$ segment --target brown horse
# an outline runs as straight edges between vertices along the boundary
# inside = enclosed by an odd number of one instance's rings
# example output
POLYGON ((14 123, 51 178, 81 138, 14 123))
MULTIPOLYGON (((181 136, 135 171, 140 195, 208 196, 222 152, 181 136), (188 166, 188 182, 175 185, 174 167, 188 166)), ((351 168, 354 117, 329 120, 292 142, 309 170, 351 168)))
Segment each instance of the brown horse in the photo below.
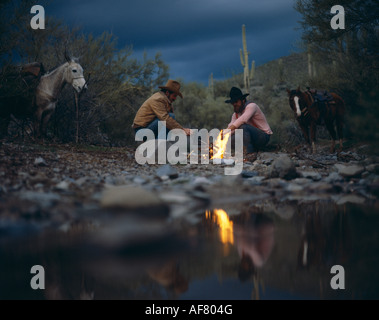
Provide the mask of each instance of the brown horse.
POLYGON ((345 106, 343 99, 335 93, 322 93, 312 90, 302 92, 299 87, 295 90, 291 90, 287 89, 290 107, 294 112, 297 120, 303 133, 305 139, 312 147, 312 152, 315 153, 316 149, 315 142, 317 125, 321 125, 323 121, 333 140, 330 150, 333 153, 335 149, 335 141, 337 137, 335 129, 335 124, 337 129, 339 141, 339 151, 342 151, 343 133, 345 106))
POLYGON ((34 62, 18 67, 9 67, 3 71, 0 86, 0 136, 7 135, 9 123, 10 123, 12 116, 17 119, 22 120, 24 124, 27 118, 32 118, 34 112, 33 105, 33 101, 36 87, 38 86, 40 79, 44 72, 43 64, 38 62, 34 62))

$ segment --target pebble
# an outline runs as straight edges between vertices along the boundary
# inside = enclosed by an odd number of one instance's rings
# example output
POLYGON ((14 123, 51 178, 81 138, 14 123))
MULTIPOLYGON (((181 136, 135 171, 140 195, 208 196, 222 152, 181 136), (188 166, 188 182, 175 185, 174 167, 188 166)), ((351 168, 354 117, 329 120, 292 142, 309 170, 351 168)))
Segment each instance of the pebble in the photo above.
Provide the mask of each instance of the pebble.
POLYGON ((301 177, 305 178, 309 178, 313 180, 314 181, 318 181, 322 179, 322 175, 321 177, 320 173, 313 171, 301 171, 300 174, 301 177))
POLYGON ((156 175, 160 177, 165 180, 168 179, 164 177, 168 177, 170 179, 174 179, 178 178, 179 175, 177 170, 170 165, 168 164, 162 166, 156 170, 156 175))
POLYGON ((34 165, 39 166, 47 166, 47 164, 45 160, 41 157, 39 157, 35 159, 34 164, 34 165))

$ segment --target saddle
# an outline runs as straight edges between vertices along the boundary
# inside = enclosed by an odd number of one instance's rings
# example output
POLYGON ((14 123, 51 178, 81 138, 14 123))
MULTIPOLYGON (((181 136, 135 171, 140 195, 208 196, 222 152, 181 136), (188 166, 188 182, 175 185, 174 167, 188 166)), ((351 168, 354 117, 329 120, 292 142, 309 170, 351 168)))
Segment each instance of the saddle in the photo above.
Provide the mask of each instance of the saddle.
POLYGON ((41 77, 45 72, 45 70, 42 63, 38 62, 34 62, 22 66, 20 72, 23 81, 28 85, 32 85, 39 81, 41 77))
POLYGON ((322 91, 323 90, 312 89, 308 87, 307 88, 308 92, 310 93, 313 98, 315 102, 321 102, 325 103, 326 102, 331 103, 335 103, 334 100, 333 96, 328 92, 326 90, 322 91))
POLYGON ((309 89, 311 88, 307 87, 307 91, 312 97, 314 101, 313 105, 317 106, 318 109, 320 113, 320 117, 318 118, 317 122, 318 126, 323 124, 328 113, 328 105, 334 104, 336 103, 333 97, 330 93, 325 90, 309 89))
POLYGON ((0 97, 3 98, 22 97, 28 99, 32 99, 34 95, 36 87, 38 86, 41 77, 44 73, 44 68, 41 62, 34 62, 20 66, 11 66, 6 69, 3 74, 3 80, 0 84, 0 97))

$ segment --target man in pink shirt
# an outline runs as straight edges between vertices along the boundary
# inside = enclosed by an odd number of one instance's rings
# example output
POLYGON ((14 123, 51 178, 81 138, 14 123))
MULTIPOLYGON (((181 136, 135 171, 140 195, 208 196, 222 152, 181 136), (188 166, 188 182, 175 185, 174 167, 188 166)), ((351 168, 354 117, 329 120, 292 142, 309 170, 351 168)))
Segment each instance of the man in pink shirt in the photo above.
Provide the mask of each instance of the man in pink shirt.
POLYGON ((267 121, 265 116, 257 104, 247 101, 246 98, 249 94, 242 94, 242 91, 238 88, 232 87, 230 91, 230 99, 225 101, 227 103, 231 103, 234 108, 234 112, 231 121, 228 126, 228 129, 231 129, 233 135, 235 129, 243 129, 243 141, 244 149, 246 152, 246 159, 252 161, 256 159, 256 152, 263 147, 269 142, 270 137, 273 133, 267 121))

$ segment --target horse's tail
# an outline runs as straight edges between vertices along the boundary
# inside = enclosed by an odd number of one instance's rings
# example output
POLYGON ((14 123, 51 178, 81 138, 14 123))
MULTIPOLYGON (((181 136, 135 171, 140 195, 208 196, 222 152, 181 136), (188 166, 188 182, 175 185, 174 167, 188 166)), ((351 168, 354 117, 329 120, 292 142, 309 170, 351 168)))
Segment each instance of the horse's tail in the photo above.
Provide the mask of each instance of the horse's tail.
POLYGON ((334 93, 330 93, 333 98, 333 100, 336 106, 336 116, 344 118, 343 117, 345 113, 345 103, 343 99, 338 94, 334 93))
POLYGON ((333 98, 334 104, 335 102, 336 112, 335 118, 336 120, 336 124, 338 135, 340 139, 343 139, 343 134, 344 120, 345 110, 346 108, 344 100, 343 101, 342 97, 335 93, 331 93, 331 95, 333 98))

